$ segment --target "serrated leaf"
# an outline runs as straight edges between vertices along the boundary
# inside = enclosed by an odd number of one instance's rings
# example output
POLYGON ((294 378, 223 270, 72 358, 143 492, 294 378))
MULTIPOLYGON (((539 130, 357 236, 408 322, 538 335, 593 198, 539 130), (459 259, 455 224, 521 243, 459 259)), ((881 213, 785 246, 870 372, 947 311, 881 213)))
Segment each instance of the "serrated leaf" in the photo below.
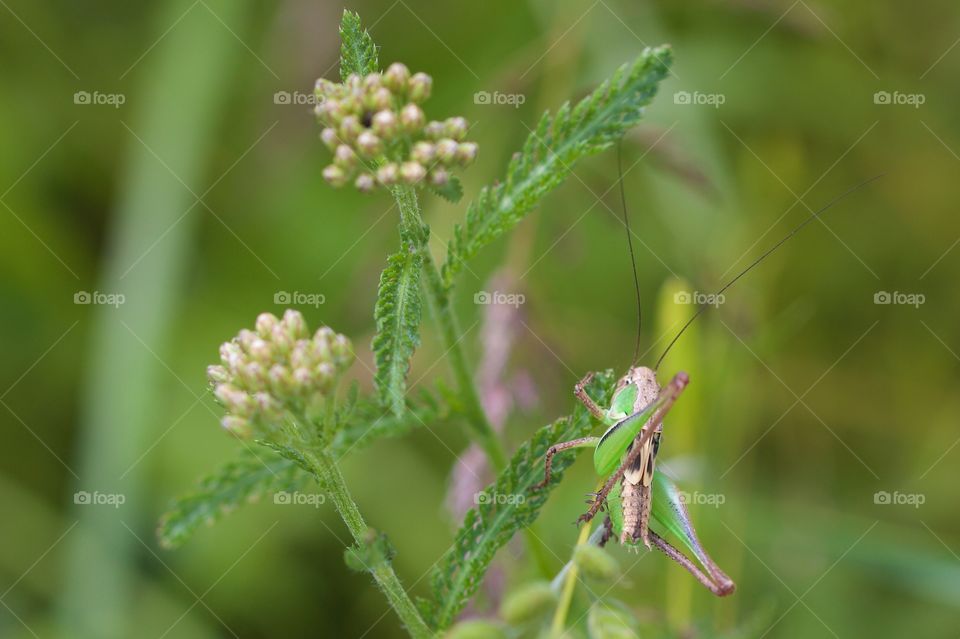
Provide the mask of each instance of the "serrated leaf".
POLYGON ((366 538, 363 543, 356 543, 344 550, 344 559, 348 568, 357 572, 370 572, 378 565, 390 562, 396 554, 395 548, 384 533, 371 529, 367 530, 366 538))
POLYGON ((341 40, 340 59, 340 67, 341 79, 345 81, 350 74, 356 74, 362 76, 379 71, 378 54, 378 48, 374 43, 368 31, 362 28, 360 18, 357 13, 344 10, 339 30, 341 40))
POLYGON ((444 186, 430 186, 431 190, 451 203, 455 203, 459 202, 463 195, 463 191, 462 184, 457 176, 450 176, 447 182, 444 186))
POLYGON ((375 311, 377 333, 371 343, 377 366, 375 379, 381 404, 398 416, 402 414, 405 408, 406 379, 412 355, 420 343, 419 330, 421 320, 420 275, 422 259, 419 253, 405 248, 388 258, 388 264, 381 276, 375 311))
POLYGON ((162 518, 158 527, 158 537, 163 547, 172 548, 180 545, 202 526, 212 524, 234 509, 258 498, 263 495, 285 490, 294 490, 302 484, 301 469, 292 462, 268 451, 255 453, 245 449, 236 460, 229 462, 201 481, 193 492, 179 498, 162 518))
POLYGON ((521 151, 510 161, 505 179, 494 186, 484 188, 469 206, 464 226, 457 225, 449 243, 447 258, 443 266, 443 282, 449 288, 465 262, 472 259, 479 251, 516 224, 539 203, 542 198, 564 181, 577 161, 608 148, 642 117, 643 107, 651 101, 661 80, 667 75, 672 55, 669 46, 645 49, 634 62, 620 67, 610 78, 573 108, 567 103, 561 106, 554 117, 544 113, 535 131, 529 135, 521 151))
MULTIPOLYGON (((564 471, 574 460, 573 455, 559 455, 553 460, 551 481, 542 489, 533 492, 532 487, 543 479, 545 453, 552 444, 583 436, 592 428, 590 414, 579 405, 571 416, 539 429, 530 440, 522 445, 494 483, 484 491, 485 498, 466 514, 451 549, 433 570, 431 579, 434 601, 427 606, 431 625, 441 631, 450 625, 479 586, 488 567, 499 548, 508 543, 515 533, 534 521, 552 489, 560 482, 564 471)), ((605 403, 609 397, 607 390, 611 385, 612 373, 608 371, 594 378, 591 387, 592 396, 605 403)))

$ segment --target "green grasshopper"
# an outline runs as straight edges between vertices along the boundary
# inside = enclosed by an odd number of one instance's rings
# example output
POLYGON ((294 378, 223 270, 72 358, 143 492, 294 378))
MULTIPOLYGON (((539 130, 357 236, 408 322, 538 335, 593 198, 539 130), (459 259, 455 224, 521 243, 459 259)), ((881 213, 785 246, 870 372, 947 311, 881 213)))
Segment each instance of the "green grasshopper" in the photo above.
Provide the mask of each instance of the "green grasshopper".
MULTIPOLYGON (((607 428, 601 437, 591 436, 555 444, 545 454, 545 479, 535 488, 541 488, 549 482, 553 457, 563 451, 576 448, 594 447, 594 468, 599 476, 607 478, 601 489, 591 497, 589 510, 578 518, 578 523, 588 522, 610 502, 621 508, 608 508, 601 545, 616 535, 621 544, 636 549, 641 542, 650 550, 652 544, 683 567, 716 596, 725 596, 734 592, 735 584, 713 561, 700 544, 680 493, 672 481, 662 473, 655 472, 655 461, 659 450, 664 417, 690 381, 686 372, 677 372, 666 386, 660 387, 656 372, 664 358, 682 334, 708 306, 701 304, 663 351, 654 368, 632 365, 616 385, 609 408, 601 408, 585 391, 594 374, 589 374, 575 385, 574 393, 594 418, 607 428), (681 540, 696 557, 700 566, 649 527, 651 515, 664 529, 681 540)), ((839 201, 881 176, 876 176, 857 185, 838 196, 812 214, 721 288, 716 295, 721 294, 808 224, 839 201)), ((624 217, 632 261, 633 251, 624 201, 624 217)), ((634 282, 637 294, 638 316, 640 307, 639 284, 634 266, 634 282)), ((636 362, 639 349, 639 327, 638 339, 633 361, 636 362)))

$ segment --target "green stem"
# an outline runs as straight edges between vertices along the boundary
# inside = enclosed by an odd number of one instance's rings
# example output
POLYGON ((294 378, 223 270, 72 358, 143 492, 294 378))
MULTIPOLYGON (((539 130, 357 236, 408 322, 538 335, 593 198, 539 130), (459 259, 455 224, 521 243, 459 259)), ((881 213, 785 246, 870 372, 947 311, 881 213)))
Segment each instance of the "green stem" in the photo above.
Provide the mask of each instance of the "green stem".
MULTIPOLYGON (((349 492, 344 479, 334 459, 324 448, 318 451, 305 452, 305 457, 310 464, 322 487, 332 499, 341 517, 358 545, 362 546, 367 543, 367 534, 368 528, 357 506, 349 492)), ((425 639, 432 638, 433 634, 419 613, 416 607, 407 594, 389 561, 381 561, 368 568, 374 579, 414 639, 425 639)))
MULTIPOLYGON (((571 604, 577 579, 578 569, 576 563, 571 562, 566 574, 559 602, 554 615, 551 626, 550 637, 554 638, 558 638, 563 635, 567 617, 571 604)), ((577 542, 577 546, 587 543, 590 535, 591 524, 588 522, 581 529, 577 542)))
POLYGON ((450 300, 428 245, 429 232, 423 222, 414 187, 401 185, 391 189, 401 213, 400 233, 404 241, 410 243, 422 256, 426 281, 425 287, 429 307, 438 326, 466 412, 468 423, 475 439, 483 449, 497 472, 506 466, 505 452, 482 407, 461 342, 462 336, 457 318, 450 305, 450 300))

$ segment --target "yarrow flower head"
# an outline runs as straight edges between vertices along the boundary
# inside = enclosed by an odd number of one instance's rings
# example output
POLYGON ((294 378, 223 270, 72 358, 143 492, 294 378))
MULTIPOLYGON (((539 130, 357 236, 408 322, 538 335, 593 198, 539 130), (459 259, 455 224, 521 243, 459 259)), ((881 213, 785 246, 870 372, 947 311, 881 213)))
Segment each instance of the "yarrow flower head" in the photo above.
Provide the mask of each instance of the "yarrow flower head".
POLYGON ((328 396, 335 389, 336 383, 352 362, 354 356, 350 340, 327 327, 320 328, 311 336, 302 314, 290 308, 280 319, 269 313, 258 315, 254 331, 244 329, 232 340, 220 346, 221 364, 208 366, 207 374, 214 388, 214 395, 228 412, 221 422, 225 429, 241 438, 250 438, 255 432, 265 433, 283 423, 288 412, 297 415, 313 415, 322 409, 328 396))
POLYGON ((375 72, 362 77, 352 73, 342 84, 322 79, 317 81, 315 92, 319 101, 315 111, 324 128, 320 138, 333 153, 333 162, 323 170, 323 176, 332 186, 339 187, 351 182, 361 192, 370 192, 377 184, 388 187, 397 184, 446 186, 451 178, 450 170, 455 167, 466 167, 476 158, 478 148, 476 143, 465 141, 468 125, 463 117, 452 117, 442 121, 427 121, 420 104, 430 96, 432 78, 424 73, 411 74, 405 65, 395 62, 383 73, 375 72))

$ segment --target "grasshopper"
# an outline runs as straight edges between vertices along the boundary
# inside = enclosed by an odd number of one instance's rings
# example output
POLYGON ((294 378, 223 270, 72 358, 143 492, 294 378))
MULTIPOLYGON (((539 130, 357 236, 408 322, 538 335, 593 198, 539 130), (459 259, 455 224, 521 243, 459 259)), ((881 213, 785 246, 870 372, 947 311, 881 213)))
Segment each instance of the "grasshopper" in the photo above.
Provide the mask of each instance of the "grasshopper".
MULTIPOLYGON (((607 478, 601 489, 592 495, 589 510, 578 518, 577 523, 589 522, 611 501, 621 508, 608 508, 601 545, 616 535, 621 544, 635 549, 640 542, 649 549, 654 546, 683 567, 716 596, 725 596, 734 593, 735 584, 713 561, 700 544, 686 508, 675 485, 662 473, 656 473, 655 462, 660 446, 664 417, 689 383, 689 376, 682 371, 675 374, 666 386, 661 387, 657 379, 657 371, 664 358, 682 334, 708 307, 702 304, 669 343, 652 368, 635 365, 639 351, 640 292, 624 199, 624 220, 633 264, 638 308, 638 337, 633 362, 625 375, 618 380, 609 407, 604 409, 593 400, 586 390, 593 376, 589 374, 574 386, 574 394, 594 418, 607 428, 600 437, 590 436, 552 445, 545 454, 545 478, 535 489, 544 487, 549 482, 553 457, 562 451, 588 447, 594 448, 594 466, 599 476, 607 478), (694 553, 700 566, 649 527, 651 515, 694 553)), ((721 294, 803 228, 839 201, 881 176, 875 176, 847 190, 813 213, 723 286, 716 294, 721 294)), ((621 173, 620 190, 624 197, 621 173)))

